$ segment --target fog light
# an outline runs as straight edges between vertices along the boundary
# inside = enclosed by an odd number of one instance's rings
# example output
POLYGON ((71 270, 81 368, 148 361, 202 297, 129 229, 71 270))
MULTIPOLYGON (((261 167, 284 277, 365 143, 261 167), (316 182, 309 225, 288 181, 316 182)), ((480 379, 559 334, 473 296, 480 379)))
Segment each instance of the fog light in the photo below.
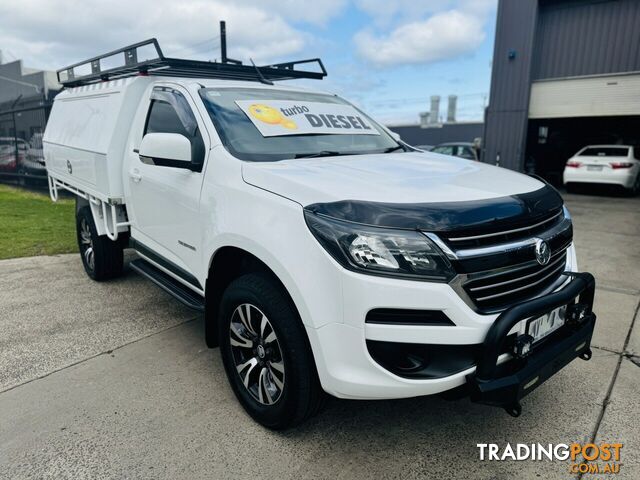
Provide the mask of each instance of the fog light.
POLYGON ((517 337, 514 347, 514 354, 519 358, 524 358, 530 354, 532 347, 534 338, 530 335, 526 334, 525 335, 521 335, 517 337))
POLYGON ((584 304, 576 303, 577 304, 570 305, 567 309, 566 315, 566 319, 567 323, 575 325, 581 323, 587 319, 589 309, 588 305, 584 304))

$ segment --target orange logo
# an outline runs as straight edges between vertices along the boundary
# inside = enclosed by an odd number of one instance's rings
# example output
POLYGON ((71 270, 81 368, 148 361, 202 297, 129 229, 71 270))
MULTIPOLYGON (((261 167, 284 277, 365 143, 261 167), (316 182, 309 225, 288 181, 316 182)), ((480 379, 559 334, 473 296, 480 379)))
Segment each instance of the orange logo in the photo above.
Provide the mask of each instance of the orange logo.
POLYGON ((249 113, 255 118, 265 123, 272 125, 280 125, 288 129, 297 129, 297 124, 293 121, 287 118, 285 118, 279 110, 264 104, 252 104, 249 108, 249 113))

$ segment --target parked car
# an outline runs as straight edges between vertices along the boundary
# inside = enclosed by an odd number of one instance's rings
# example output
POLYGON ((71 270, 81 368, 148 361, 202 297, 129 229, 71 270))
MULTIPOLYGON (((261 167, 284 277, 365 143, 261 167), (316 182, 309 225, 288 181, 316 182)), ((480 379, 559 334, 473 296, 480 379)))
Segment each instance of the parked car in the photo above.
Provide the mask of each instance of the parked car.
POLYGON ((101 282, 123 272, 123 249, 129 245, 139 254, 130 267, 190 307, 204 312, 206 341, 210 347, 219 346, 227 377, 238 400, 255 420, 275 430, 295 425, 319 410, 324 393, 347 399, 391 399, 450 392, 468 394, 473 401, 505 408, 513 417, 521 414, 520 400, 575 358, 589 359, 595 319, 592 309, 595 281, 589 273, 578 273, 571 218, 556 190, 536 178, 481 163, 414 150, 397 141, 390 131, 338 96, 270 82, 291 78, 323 78, 325 70, 317 59, 318 71, 299 70, 300 62, 263 67, 158 58, 135 64, 135 49, 155 45, 150 41, 118 50, 127 60, 121 71, 110 69, 116 81, 104 81, 99 59, 91 59, 92 73, 81 77, 70 67, 58 73, 65 90, 56 96, 43 141, 52 199, 62 187, 77 195, 76 222, 80 257, 88 277, 101 282))
POLYGON ((28 144, 28 148, 23 162, 18 167, 19 173, 36 176, 46 176, 46 171, 43 152, 42 138, 44 134, 40 133, 34 133, 32 136, 28 144))
POLYGON ((640 147, 628 145, 591 145, 583 148, 566 162, 563 174, 563 182, 568 190, 573 190, 578 184, 604 184, 621 186, 634 196, 640 193, 640 147))
POLYGON ((0 172, 9 173, 17 173, 19 164, 25 160, 28 148, 28 144, 22 139, 16 139, 13 137, 0 137, 0 172))
POLYGON ((473 143, 469 142, 453 142, 449 143, 443 143, 431 148, 431 152, 454 156, 470 160, 478 161, 479 157, 477 149, 473 143))

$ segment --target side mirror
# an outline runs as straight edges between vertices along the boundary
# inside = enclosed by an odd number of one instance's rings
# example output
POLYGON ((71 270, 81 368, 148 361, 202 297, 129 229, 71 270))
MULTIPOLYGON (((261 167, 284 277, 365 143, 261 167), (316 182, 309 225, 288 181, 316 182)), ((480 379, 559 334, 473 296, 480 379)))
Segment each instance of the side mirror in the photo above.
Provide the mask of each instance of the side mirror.
POLYGON ((402 142, 401 137, 398 133, 391 130, 388 130, 392 138, 397 142, 402 142))
POLYGON ((144 136, 140 145, 139 152, 140 159, 145 163, 160 166, 189 169, 193 169, 191 160, 192 156, 191 151, 191 142, 183 135, 172 133, 149 133, 144 136))

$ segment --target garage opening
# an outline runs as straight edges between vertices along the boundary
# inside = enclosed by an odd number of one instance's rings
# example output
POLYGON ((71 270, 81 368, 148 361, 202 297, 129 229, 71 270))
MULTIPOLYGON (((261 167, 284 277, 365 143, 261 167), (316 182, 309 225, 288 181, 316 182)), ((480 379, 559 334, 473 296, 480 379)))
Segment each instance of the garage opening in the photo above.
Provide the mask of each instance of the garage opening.
POLYGON ((640 115, 632 116, 607 116, 568 118, 529 119, 528 126, 525 165, 525 172, 538 174, 554 185, 562 186, 562 174, 566 161, 585 145, 611 145, 615 144, 634 145, 640 145, 640 115))
POLYGON ((584 146, 618 144, 640 145, 640 73, 634 73, 541 80, 532 83, 529 106, 529 117, 525 157, 525 170, 530 173, 536 173, 556 185, 561 185, 564 166, 567 160, 584 146))

